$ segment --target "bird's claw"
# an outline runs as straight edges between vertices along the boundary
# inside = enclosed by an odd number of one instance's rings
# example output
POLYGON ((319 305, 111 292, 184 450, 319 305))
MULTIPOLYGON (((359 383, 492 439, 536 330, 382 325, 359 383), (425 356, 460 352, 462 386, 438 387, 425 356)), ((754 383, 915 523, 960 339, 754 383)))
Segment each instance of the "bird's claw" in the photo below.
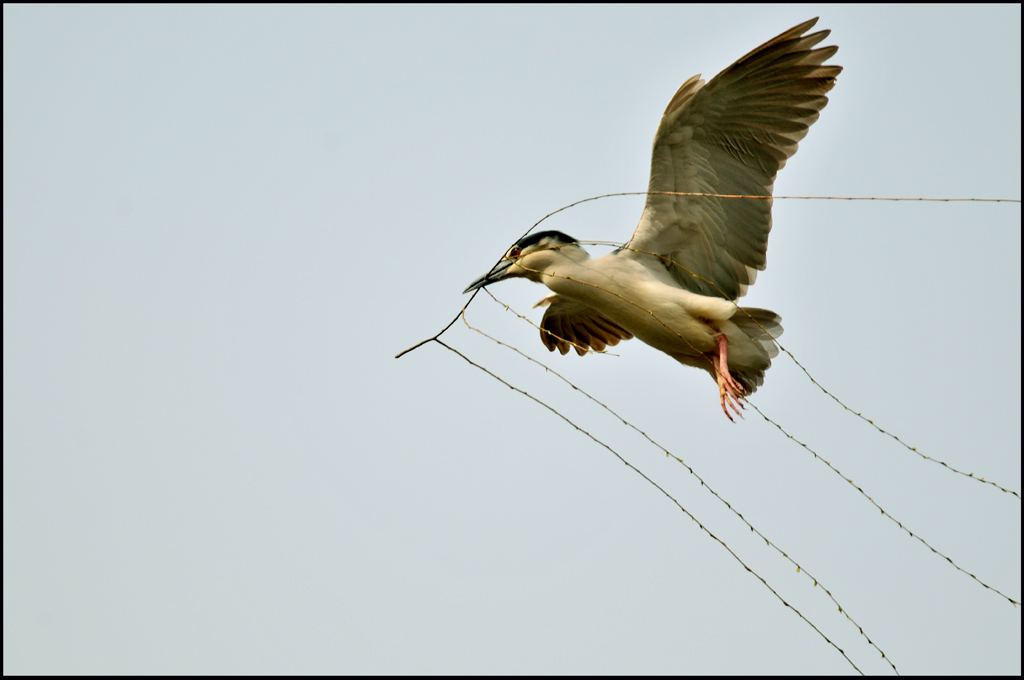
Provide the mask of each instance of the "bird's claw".
POLYGON ((730 407, 739 417, 744 418, 740 409, 745 409, 742 402, 744 392, 742 387, 737 381, 727 374, 723 377, 720 372, 719 377, 720 403, 723 411, 730 421, 736 422, 729 410, 730 407))

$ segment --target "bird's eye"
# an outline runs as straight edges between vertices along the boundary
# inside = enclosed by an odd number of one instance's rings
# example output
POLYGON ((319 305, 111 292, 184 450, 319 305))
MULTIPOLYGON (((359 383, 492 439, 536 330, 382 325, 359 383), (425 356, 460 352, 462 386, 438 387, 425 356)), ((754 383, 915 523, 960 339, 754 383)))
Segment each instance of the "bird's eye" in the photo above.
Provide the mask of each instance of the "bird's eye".
POLYGON ((515 245, 509 252, 508 256, 511 260, 511 258, 516 258, 520 257, 521 252, 519 247, 515 245))

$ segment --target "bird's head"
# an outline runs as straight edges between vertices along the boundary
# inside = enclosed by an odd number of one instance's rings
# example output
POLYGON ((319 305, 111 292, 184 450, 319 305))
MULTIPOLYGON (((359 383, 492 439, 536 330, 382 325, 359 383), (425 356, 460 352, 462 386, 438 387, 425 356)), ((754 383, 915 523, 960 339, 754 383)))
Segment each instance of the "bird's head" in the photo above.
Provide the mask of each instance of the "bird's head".
POLYGON ((504 279, 516 277, 524 277, 540 283, 543 274, 556 262, 559 256, 586 254, 575 239, 559 231, 545 231, 527 235, 522 238, 507 251, 499 263, 486 274, 472 283, 463 293, 467 293, 504 279))

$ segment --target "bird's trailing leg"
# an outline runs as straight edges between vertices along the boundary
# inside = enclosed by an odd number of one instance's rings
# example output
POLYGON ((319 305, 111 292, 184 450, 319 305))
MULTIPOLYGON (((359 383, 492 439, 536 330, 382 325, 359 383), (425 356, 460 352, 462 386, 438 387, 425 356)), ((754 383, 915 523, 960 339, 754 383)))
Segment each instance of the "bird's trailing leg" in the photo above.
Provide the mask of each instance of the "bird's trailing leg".
POLYGON ((736 414, 741 416, 742 400, 745 391, 741 384, 729 374, 727 358, 727 341, 724 334, 717 335, 718 350, 717 363, 714 364, 716 376, 720 394, 720 402, 724 413, 730 420, 734 420, 729 411, 731 407, 736 414))

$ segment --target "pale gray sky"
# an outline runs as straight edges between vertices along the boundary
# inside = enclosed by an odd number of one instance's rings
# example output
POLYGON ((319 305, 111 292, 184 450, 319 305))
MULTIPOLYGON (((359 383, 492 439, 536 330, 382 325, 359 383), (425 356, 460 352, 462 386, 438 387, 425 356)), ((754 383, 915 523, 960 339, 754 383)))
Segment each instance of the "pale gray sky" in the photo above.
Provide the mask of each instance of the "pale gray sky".
MULTIPOLYGON (((650 145, 660 113, 679 84, 699 71, 708 78, 760 43, 818 13, 844 68, 824 113, 778 179, 777 194, 1018 198, 1021 184, 1020 7, 33 7, 4 5, 4 673, 258 672, 357 673, 849 673, 852 666, 661 494, 574 428, 434 344, 395 361, 394 354, 441 329, 465 302, 461 292, 541 215, 589 195, 646 188, 650 145)), ((746 300, 782 314, 785 346, 835 395, 929 455, 1020 491, 1020 205, 777 201, 767 268, 746 300)), ((714 382, 635 341, 621 344, 614 356, 550 356, 527 324, 480 294, 469 310, 473 324, 549 363, 683 458, 748 520, 822 582, 903 673, 1021 673, 1021 612, 904 533, 825 466, 753 413, 734 426, 720 413, 714 382)), ((922 460, 841 409, 781 356, 753 401, 921 537, 987 583, 1020 600, 1021 501, 922 460)), ((571 417, 652 476, 867 672, 891 670, 812 581, 760 541, 680 466, 552 377, 459 324, 443 337, 475 360, 571 417)), ((626 240, 639 217, 642 198, 614 198, 575 207, 544 224, 580 238, 626 240)), ((520 280, 493 287, 496 296, 537 320, 543 288, 520 280)))

